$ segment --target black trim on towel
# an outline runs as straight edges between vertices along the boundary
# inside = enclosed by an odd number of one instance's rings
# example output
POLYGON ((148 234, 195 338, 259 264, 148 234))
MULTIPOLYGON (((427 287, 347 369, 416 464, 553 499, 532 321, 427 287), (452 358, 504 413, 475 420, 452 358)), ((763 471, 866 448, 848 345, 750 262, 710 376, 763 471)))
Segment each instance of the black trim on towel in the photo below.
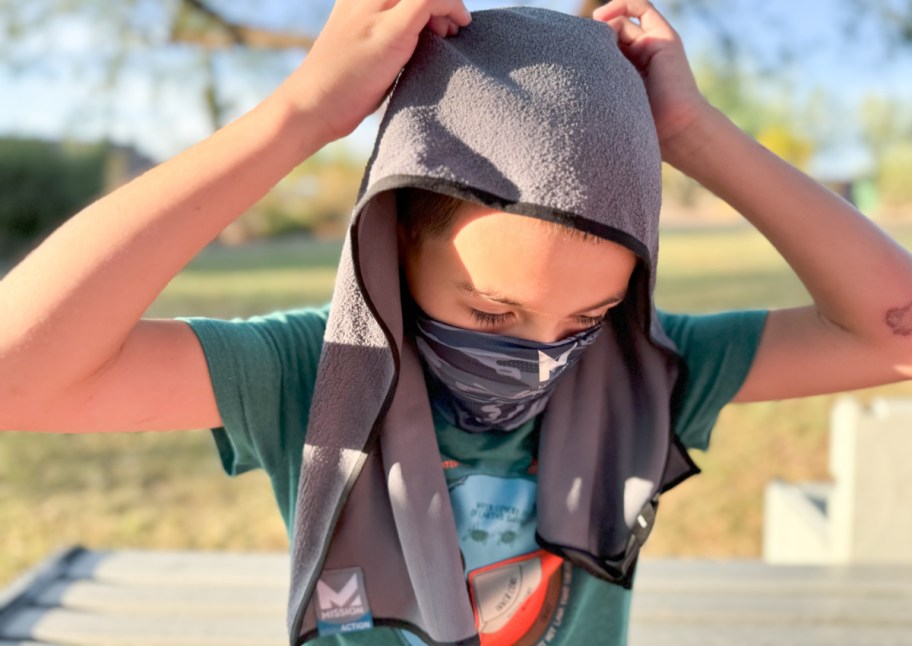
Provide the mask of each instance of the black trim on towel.
POLYGON ((336 505, 331 522, 330 538, 324 542, 318 566, 314 569, 317 574, 308 584, 301 603, 296 612, 290 636, 292 646, 296 644, 297 637, 304 622, 304 618, 332 542, 332 536, 338 523, 339 518, 368 457, 377 440, 381 421, 385 416, 392 402, 399 378, 401 362, 398 348, 386 323, 382 320, 365 287, 359 260, 359 251, 358 234, 361 212, 360 210, 351 226, 351 251, 353 258, 353 267, 358 288, 371 314, 380 327, 387 341, 388 349, 392 356, 394 368, 389 388, 377 416, 374 421, 356 468, 352 472, 336 505))
MULTIPOLYGON (((650 270, 656 259, 650 257, 648 248, 639 240, 622 230, 582 217, 576 213, 508 199, 452 180, 403 174, 386 176, 374 183, 369 191, 358 199, 358 207, 350 226, 354 272, 358 288, 368 308, 384 334, 394 362, 393 378, 363 450, 365 456, 346 484, 335 511, 331 526, 335 527, 356 480, 360 475, 366 457, 377 441, 380 423, 390 407, 400 373, 400 360, 398 348, 386 323, 381 317, 366 288, 361 271, 358 235, 360 222, 365 206, 379 193, 400 188, 415 187, 488 206, 504 212, 532 217, 572 227, 626 247, 639 257, 642 279, 637 281, 645 292, 645 300, 639 293, 638 304, 648 341, 676 363, 679 371, 670 402, 670 440, 685 458, 692 469, 671 482, 660 485, 659 494, 700 472, 674 432, 674 426, 681 409, 688 370, 683 358, 677 352, 658 343, 651 333, 652 318, 651 277, 650 270)), ((639 553, 639 547, 632 556, 629 549, 613 558, 602 559, 577 549, 549 543, 536 532, 536 541, 543 548, 569 561, 597 578, 631 589, 639 553), (620 562, 620 569, 608 561, 620 562)), ((316 584, 317 577, 309 584, 295 618, 291 640, 292 646, 297 646, 316 636, 316 629, 307 632, 302 641, 297 639, 316 584)), ((405 628, 436 646, 445 646, 433 641, 424 632, 408 622, 381 618, 374 621, 375 625, 405 628)), ((322 570, 332 540, 328 540, 323 547, 318 570, 322 570)), ((455 644, 469 646, 481 643, 477 638, 455 644)), ((672 445, 668 446, 663 473, 667 468, 672 445)), ((362 191, 367 182, 366 174, 363 180, 362 191)))
POLYGON ((683 407, 685 392, 690 379, 690 372, 685 360, 676 352, 671 352, 665 349, 676 363, 679 372, 671 395, 670 406, 670 435, 672 443, 689 467, 688 471, 666 483, 660 488, 659 493, 664 493, 680 484, 691 477, 703 472, 693 460, 675 431, 676 426, 683 407))
POLYGON ((452 180, 402 174, 386 176, 374 184, 370 193, 361 200, 364 205, 377 194, 383 191, 409 187, 420 188, 463 200, 482 204, 501 211, 535 218, 565 225, 625 246, 646 262, 652 263, 647 247, 639 240, 624 231, 582 217, 576 213, 542 206, 538 204, 510 200, 489 192, 462 184, 452 180))
POLYGON ((628 590, 632 589, 634 575, 639 554, 634 555, 625 566, 622 561, 625 553, 620 553, 606 559, 601 559, 586 551, 549 542, 536 531, 535 540, 541 548, 564 559, 573 565, 582 569, 597 579, 616 585, 628 590), (608 561, 621 562, 619 565, 609 564, 608 561))
MULTIPOLYGON (((408 631, 414 634, 431 646, 480 646, 480 637, 477 636, 456 642, 439 642, 434 640, 424 631, 415 625, 407 621, 390 618, 373 618, 374 627, 384 627, 395 628, 408 631)), ((318 630, 315 628, 306 633, 303 637, 291 646, 302 646, 306 642, 319 637, 318 630)))
POLYGON ((672 432, 672 441, 679 450, 681 455, 685 460, 690 468, 689 471, 663 485, 659 493, 664 493, 680 484, 691 477, 703 473, 699 467, 692 459, 688 451, 676 434, 672 432))
MULTIPOLYGON (((467 201, 478 202, 501 211, 532 217, 572 227, 625 246, 637 255, 641 261, 637 266, 644 278, 638 282, 646 293, 639 303, 646 337, 650 343, 671 359, 678 369, 678 377, 671 393, 669 434, 671 442, 680 453, 690 468, 688 472, 669 482, 661 485, 658 493, 663 493, 693 476, 702 473, 674 432, 675 426, 683 405, 684 394, 689 376, 689 370, 682 356, 657 342, 651 334, 653 304, 650 269, 657 259, 652 259, 646 246, 638 239, 623 231, 582 217, 575 213, 541 206, 536 204, 508 200, 497 195, 447 179, 403 174, 389 175, 375 183, 364 204, 382 191, 408 187, 415 187, 447 195, 467 201)), ((662 475, 669 464, 667 454, 662 475)))
MULTIPOLYGON (((660 484, 657 493, 663 493, 693 476, 701 473, 699 467, 695 464, 675 432, 675 428, 683 407, 685 393, 690 377, 689 367, 683 357, 677 352, 677 348, 672 349, 658 342, 652 335, 652 319, 654 312, 654 295, 651 289, 650 267, 641 262, 636 266, 635 273, 642 272, 642 279, 634 283, 638 290, 634 294, 636 301, 627 305, 633 310, 626 317, 620 316, 623 311, 615 307, 608 313, 615 316, 614 325, 626 326, 630 324, 630 315, 642 321, 646 338, 655 348, 673 362, 677 370, 677 375, 669 400, 669 447, 665 457, 660 484), (668 483, 664 482, 672 450, 678 450, 688 467, 688 471, 668 483)), ((657 318, 656 323, 661 327, 661 322, 657 318)))
MULTIPOLYGON (((536 531, 535 540, 542 548, 563 558, 599 579, 628 589, 632 588, 635 569, 640 550, 645 544, 653 528, 661 494, 701 471, 690 457, 674 431, 676 421, 682 409, 684 393, 689 376, 688 368, 682 356, 670 348, 658 342, 652 335, 652 305, 649 268, 642 260, 637 265, 631 278, 632 289, 628 290, 628 297, 622 305, 609 311, 610 322, 622 336, 643 333, 650 344, 659 350, 679 370, 669 400, 668 442, 659 483, 653 497, 645 503, 638 516, 646 518, 648 524, 645 529, 636 524, 631 530, 625 549, 613 555, 596 555, 587 550, 549 542, 536 531), (689 469, 666 483, 665 479, 673 452, 679 453, 689 469)), ((622 343, 622 350, 627 349, 622 343)))

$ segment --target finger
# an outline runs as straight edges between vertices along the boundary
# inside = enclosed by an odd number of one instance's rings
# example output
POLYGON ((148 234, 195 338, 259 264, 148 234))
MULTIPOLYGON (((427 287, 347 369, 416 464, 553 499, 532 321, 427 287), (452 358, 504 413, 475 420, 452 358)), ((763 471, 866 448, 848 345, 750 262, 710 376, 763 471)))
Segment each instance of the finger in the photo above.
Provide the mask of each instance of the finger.
POLYGON ((397 0, 336 0, 333 7, 343 4, 351 4, 355 6, 355 8, 363 12, 368 11, 372 12, 377 10, 382 11, 390 8, 396 4, 397 0))
MULTIPOLYGON (((402 0, 389 10, 395 20, 400 21, 414 31, 419 30, 427 24, 433 16, 449 17, 458 26, 467 26, 471 21, 471 15, 464 5, 460 0, 402 0)), ((445 35, 445 29, 442 34, 437 35, 445 35)))
POLYGON ((670 28, 669 24, 652 3, 647 0, 613 0, 593 11, 593 19, 608 21, 621 16, 638 20, 645 30, 650 30, 660 28, 670 28))
POLYGON ((647 2, 647 10, 640 15, 640 23, 646 32, 655 30, 666 29, 670 31, 674 31, 670 24, 665 18, 651 2, 647 2))
POLYGON ((457 0, 456 4, 457 6, 451 16, 457 27, 464 27, 471 23, 472 17, 470 12, 461 0, 457 0))
MULTIPOLYGON (((677 32, 651 3, 646 0, 614 0, 593 11, 593 19, 604 21, 614 25, 614 20, 625 19, 631 24, 638 25, 642 30, 643 34, 647 33, 665 40, 681 40, 677 32)), ((630 28, 624 28, 629 32, 630 28)))
POLYGON ((450 20, 445 16, 432 16, 426 25, 429 30, 441 37, 445 37, 448 33, 450 20))
POLYGON ((428 21, 427 28, 439 36, 444 37, 457 34, 460 27, 447 16, 434 16, 428 21))
POLYGON ((618 42, 624 45, 630 45, 643 36, 644 32, 642 27, 632 22, 628 19, 623 17, 617 17, 606 22, 616 33, 618 37, 618 42))
POLYGON ((651 5, 647 0, 611 0, 611 1, 597 8, 593 12, 593 18, 605 21, 622 16, 630 18, 639 18, 647 12, 651 5))

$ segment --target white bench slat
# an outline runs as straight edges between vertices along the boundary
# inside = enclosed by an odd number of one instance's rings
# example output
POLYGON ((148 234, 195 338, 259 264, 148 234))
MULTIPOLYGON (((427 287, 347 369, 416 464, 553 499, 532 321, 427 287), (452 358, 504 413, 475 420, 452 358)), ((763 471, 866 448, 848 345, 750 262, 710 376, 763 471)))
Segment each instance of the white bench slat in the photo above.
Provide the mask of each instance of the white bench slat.
MULTIPOLYGON (((73 552, 70 558, 57 557, 37 569, 40 575, 28 577, 12 589, 13 596, 26 585, 27 593, 0 618, 0 646, 209 646, 285 645, 285 619, 289 565, 287 553, 252 553, 125 551, 73 552)), ((826 644, 912 645, 912 566, 771 566, 759 561, 645 559, 639 564, 631 611, 631 646, 739 644, 746 646, 796 644, 816 646, 826 644)))
POLYGON ((164 552, 136 550, 94 551, 79 555, 67 568, 67 577, 75 579, 93 579, 113 583, 153 585, 209 586, 222 585, 241 586, 246 585, 288 587, 290 564, 288 555, 271 553, 219 553, 184 551, 164 552))
POLYGON ((630 646, 738 646, 907 646, 912 643, 912 634, 905 628, 874 626, 850 626, 808 625, 797 627, 750 623, 691 624, 683 622, 663 625, 632 623, 628 642, 630 646))
POLYGON ((5 625, 5 638, 59 642, 72 646, 204 646, 284 646, 287 642, 285 623, 274 618, 188 617, 177 616, 168 618, 133 615, 102 615, 59 609, 30 608, 13 613, 5 625))
POLYGON ((112 614, 159 615, 164 617, 196 615, 213 617, 221 616, 273 617, 284 621, 288 596, 287 590, 279 587, 228 587, 144 586, 111 584, 92 581, 74 581, 62 580, 54 583, 34 598, 33 605, 112 614))
POLYGON ((635 590, 631 607, 632 622, 679 622, 713 624, 719 621, 732 622, 798 625, 817 623, 830 623, 836 625, 853 625, 906 627, 912 644, 912 601, 900 598, 852 596, 819 596, 793 595, 784 590, 779 596, 746 594, 738 595, 660 593, 642 593, 635 590))
POLYGON ((854 596, 886 595, 907 597, 912 601, 912 566, 861 565, 843 566, 772 566, 761 561, 732 561, 655 559, 644 560, 639 564, 634 587, 635 591, 651 592, 660 591, 693 594, 703 592, 714 593, 780 594, 785 591, 797 594, 849 595, 854 596))

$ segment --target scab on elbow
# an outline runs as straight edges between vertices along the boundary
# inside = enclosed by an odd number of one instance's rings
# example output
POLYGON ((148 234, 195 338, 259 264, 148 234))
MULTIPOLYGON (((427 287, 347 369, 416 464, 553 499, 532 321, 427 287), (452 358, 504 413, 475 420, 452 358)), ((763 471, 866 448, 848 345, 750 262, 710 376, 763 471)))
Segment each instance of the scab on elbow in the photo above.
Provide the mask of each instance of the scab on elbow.
POLYGON ((904 306, 890 309, 886 313, 885 318, 885 322, 895 336, 908 337, 912 336, 912 302, 904 306))

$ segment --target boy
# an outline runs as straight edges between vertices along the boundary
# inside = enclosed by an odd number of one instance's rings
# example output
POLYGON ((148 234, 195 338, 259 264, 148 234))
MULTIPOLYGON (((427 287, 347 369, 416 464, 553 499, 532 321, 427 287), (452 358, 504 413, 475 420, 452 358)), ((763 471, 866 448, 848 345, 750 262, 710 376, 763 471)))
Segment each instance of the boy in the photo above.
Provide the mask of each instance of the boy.
POLYGON ((908 340, 912 263, 908 254, 852 208, 752 142, 699 96, 676 33, 648 2, 614 0, 595 12, 595 22, 534 9, 477 12, 472 21, 459 1, 340 1, 303 65, 260 106, 198 145, 89 207, 61 227, 4 279, 0 293, 6 324, 0 344, 0 428, 78 432, 211 427, 229 474, 260 466, 269 472, 292 543, 291 643, 321 635, 354 642, 623 643, 638 548, 649 534, 659 494, 696 471, 683 448, 705 446, 716 413, 727 401, 757 401, 843 390, 908 379, 912 355, 908 340), (368 164, 330 308, 279 313, 242 323, 200 319, 142 321, 145 307, 194 254, 292 167, 327 142, 351 132, 386 96, 394 80, 374 154, 368 164), (664 315, 653 308, 660 155, 731 203, 773 242, 807 287, 815 303, 804 308, 698 317, 664 315), (430 210, 426 192, 451 198, 430 210))

